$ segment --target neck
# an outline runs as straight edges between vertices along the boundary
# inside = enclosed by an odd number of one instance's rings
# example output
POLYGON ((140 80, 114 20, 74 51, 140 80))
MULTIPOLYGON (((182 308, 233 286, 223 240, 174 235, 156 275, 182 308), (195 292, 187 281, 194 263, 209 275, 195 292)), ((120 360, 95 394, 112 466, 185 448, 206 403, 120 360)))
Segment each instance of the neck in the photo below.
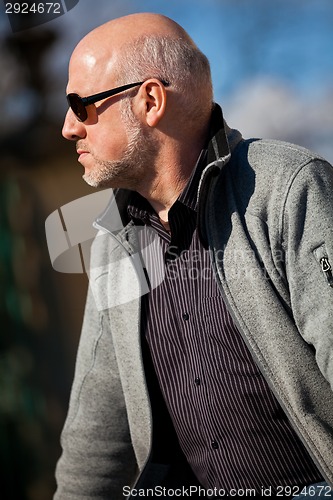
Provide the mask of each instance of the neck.
POLYGON ((150 180, 145 179, 145 184, 138 191, 143 197, 147 199, 158 215, 163 225, 169 230, 168 219, 168 212, 186 186, 192 173, 204 145, 204 141, 197 141, 196 147, 188 148, 178 151, 174 144, 167 148, 164 147, 156 162, 156 167, 150 180))

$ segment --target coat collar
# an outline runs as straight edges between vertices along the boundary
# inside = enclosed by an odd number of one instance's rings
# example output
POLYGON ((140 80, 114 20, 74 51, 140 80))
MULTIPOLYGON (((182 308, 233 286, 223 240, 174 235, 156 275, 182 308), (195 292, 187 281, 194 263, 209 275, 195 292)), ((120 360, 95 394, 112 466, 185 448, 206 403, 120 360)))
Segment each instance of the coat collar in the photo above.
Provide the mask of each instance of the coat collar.
POLYGON ((207 200, 210 192, 213 179, 218 177, 225 166, 229 162, 232 153, 242 139, 241 133, 237 130, 229 128, 224 119, 221 107, 215 103, 213 110, 211 124, 210 139, 208 144, 207 165, 202 174, 198 191, 198 218, 197 222, 199 238, 206 249, 208 245, 206 234, 206 221, 205 223, 207 200))

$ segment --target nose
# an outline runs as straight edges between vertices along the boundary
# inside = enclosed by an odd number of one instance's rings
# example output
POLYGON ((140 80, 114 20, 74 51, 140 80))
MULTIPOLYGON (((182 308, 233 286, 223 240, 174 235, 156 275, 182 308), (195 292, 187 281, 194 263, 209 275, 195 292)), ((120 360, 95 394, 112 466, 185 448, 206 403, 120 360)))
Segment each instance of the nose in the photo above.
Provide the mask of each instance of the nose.
POLYGON ((63 125, 62 132, 63 137, 69 140, 74 141, 84 138, 86 134, 85 126, 82 122, 78 121, 70 107, 66 114, 63 125))

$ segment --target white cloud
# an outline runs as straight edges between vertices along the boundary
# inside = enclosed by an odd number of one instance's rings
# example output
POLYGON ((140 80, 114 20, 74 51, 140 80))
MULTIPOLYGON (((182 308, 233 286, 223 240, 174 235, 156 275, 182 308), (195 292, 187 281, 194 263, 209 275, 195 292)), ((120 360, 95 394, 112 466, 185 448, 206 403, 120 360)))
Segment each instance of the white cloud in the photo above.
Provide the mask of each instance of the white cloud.
POLYGON ((278 139, 296 143, 314 150, 333 162, 333 102, 332 98, 333 88, 327 89, 325 94, 310 96, 302 94, 298 94, 281 81, 265 78, 248 81, 236 90, 230 100, 223 104, 224 112, 229 125, 240 129, 244 137, 261 137, 278 139))

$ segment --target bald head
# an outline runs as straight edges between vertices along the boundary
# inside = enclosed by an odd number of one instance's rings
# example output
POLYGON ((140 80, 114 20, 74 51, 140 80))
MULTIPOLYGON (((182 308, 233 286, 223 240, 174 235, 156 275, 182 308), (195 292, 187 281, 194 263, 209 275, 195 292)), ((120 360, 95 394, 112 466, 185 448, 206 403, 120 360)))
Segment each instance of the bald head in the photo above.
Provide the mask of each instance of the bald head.
POLYGON ((171 39, 183 40, 188 45, 195 47, 195 44, 183 28, 171 19, 162 15, 150 13, 137 13, 112 20, 96 28, 89 33, 82 39, 74 50, 72 58, 82 57, 86 59, 90 57, 91 63, 95 60, 105 65, 106 70, 116 63, 117 57, 120 55, 123 48, 131 46, 138 40, 149 37, 159 38, 163 37, 167 37, 171 39))
POLYGON ((187 122, 193 116, 192 123, 197 123, 203 115, 207 118, 211 112, 212 102, 212 88, 209 64, 206 57, 202 54, 186 31, 174 21, 165 16, 151 13, 137 13, 112 20, 98 27, 89 33, 79 42, 72 55, 70 67, 75 65, 74 71, 78 71, 77 60, 84 69, 89 72, 90 78, 98 78, 96 92, 115 86, 137 81, 142 81, 153 77, 170 82, 170 91, 175 99, 175 105, 183 110, 184 118, 187 122))
POLYGON ((76 48, 91 46, 98 46, 104 48, 108 40, 113 42, 109 47, 110 50, 115 50, 128 43, 144 36, 164 36, 178 39, 182 39, 189 44, 195 46, 194 42, 183 28, 173 20, 163 15, 150 13, 138 13, 111 20, 93 30, 84 37, 76 48))

